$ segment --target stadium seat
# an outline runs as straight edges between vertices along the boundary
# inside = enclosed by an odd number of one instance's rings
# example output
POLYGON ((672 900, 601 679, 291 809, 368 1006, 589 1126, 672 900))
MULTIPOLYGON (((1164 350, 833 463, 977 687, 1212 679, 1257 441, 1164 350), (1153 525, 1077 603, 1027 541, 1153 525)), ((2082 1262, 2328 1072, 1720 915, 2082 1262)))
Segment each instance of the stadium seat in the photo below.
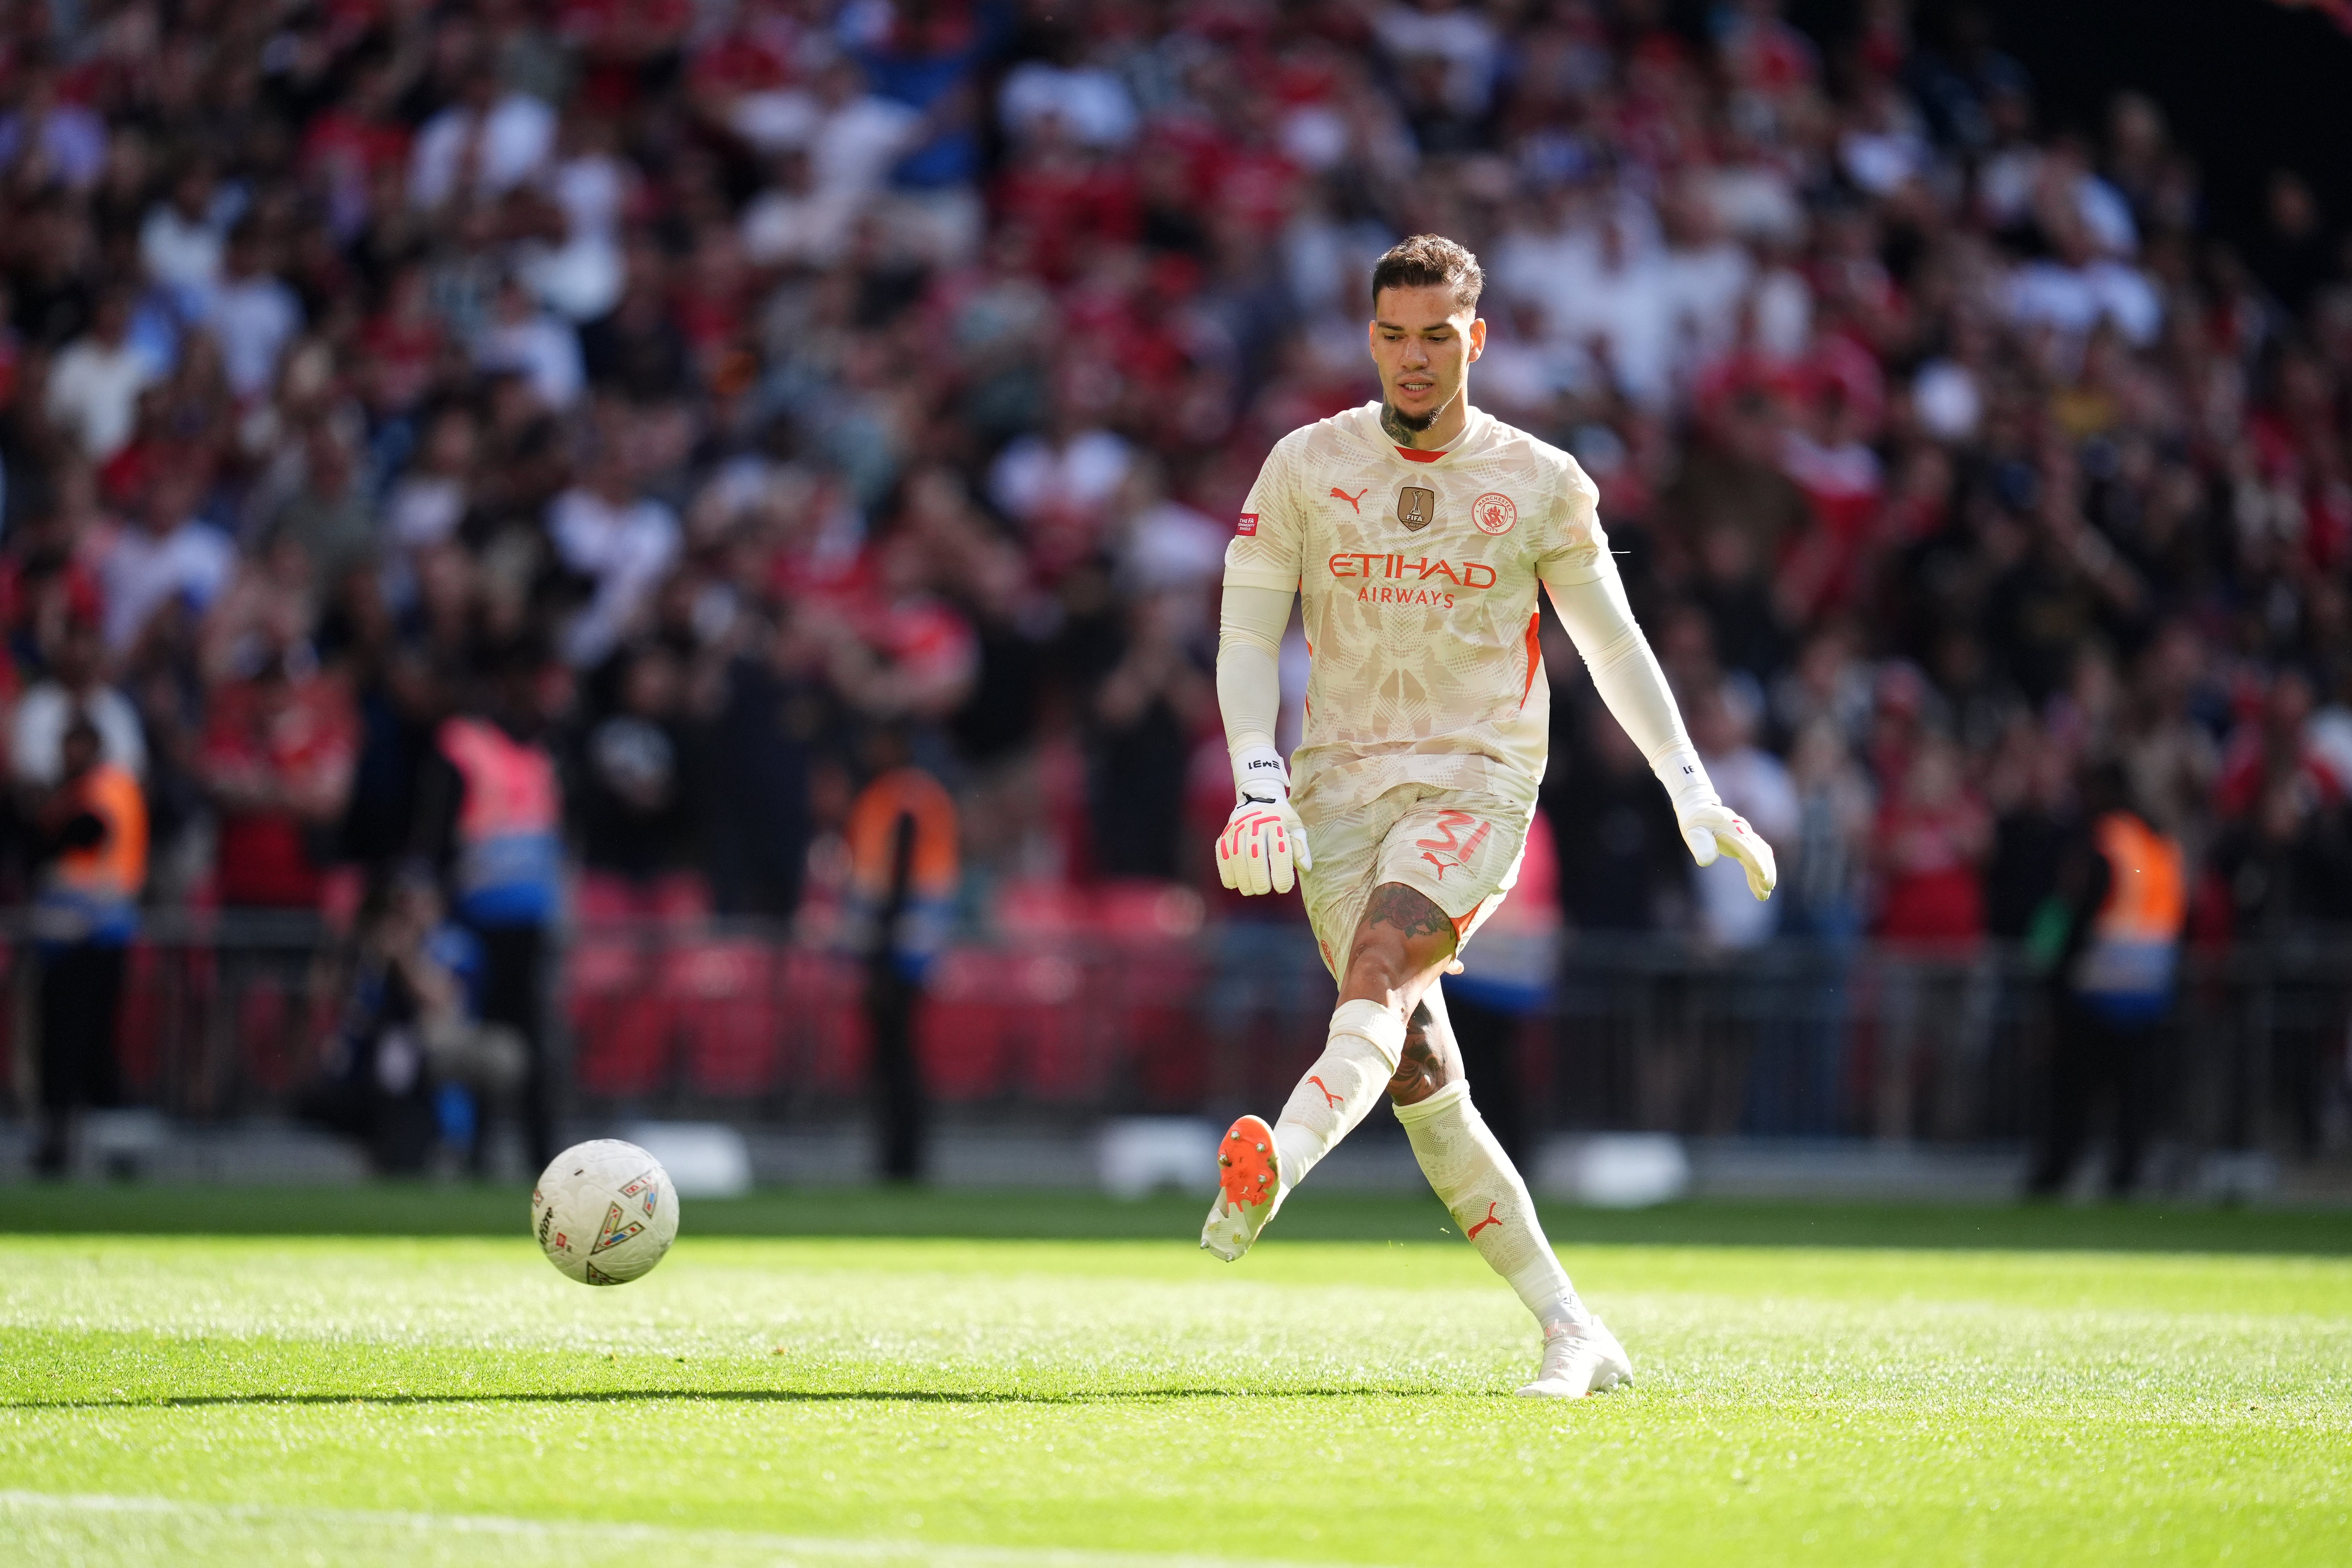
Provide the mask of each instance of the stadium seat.
POLYGON ((593 1095, 641 1097, 659 1087, 668 1054, 660 998, 653 994, 649 963, 640 945, 630 939, 583 935, 570 952, 562 976, 563 1007, 575 1038, 575 1071, 582 1087, 593 1095))
POLYGON ((660 961, 660 996, 677 1044, 686 1086, 696 1093, 737 1097, 761 1095, 774 1087, 783 1057, 782 1014, 776 998, 776 950, 762 940, 694 940, 664 953, 660 961))

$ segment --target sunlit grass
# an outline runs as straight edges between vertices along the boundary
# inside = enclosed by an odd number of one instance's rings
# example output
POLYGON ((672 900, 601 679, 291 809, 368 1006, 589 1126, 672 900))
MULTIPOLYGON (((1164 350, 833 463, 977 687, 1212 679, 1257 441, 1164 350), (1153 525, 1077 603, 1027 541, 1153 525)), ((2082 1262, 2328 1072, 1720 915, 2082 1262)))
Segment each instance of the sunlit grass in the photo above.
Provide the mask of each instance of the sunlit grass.
POLYGON ((1609 1245, 1569 1248, 1570 1268, 1636 1357, 1636 1390, 1569 1406, 1509 1397, 1535 1363, 1532 1326, 1463 1244, 1269 1241, 1232 1268, 1171 1241, 702 1238, 689 1234, 653 1276, 618 1290, 574 1286, 512 1239, 13 1237, 0 1283, 0 1562, 1029 1562, 1054 1547, 1076 1563, 1173 1554, 1301 1562, 1521 1563, 2352 1561, 2352 1260, 2326 1257, 1609 1245))

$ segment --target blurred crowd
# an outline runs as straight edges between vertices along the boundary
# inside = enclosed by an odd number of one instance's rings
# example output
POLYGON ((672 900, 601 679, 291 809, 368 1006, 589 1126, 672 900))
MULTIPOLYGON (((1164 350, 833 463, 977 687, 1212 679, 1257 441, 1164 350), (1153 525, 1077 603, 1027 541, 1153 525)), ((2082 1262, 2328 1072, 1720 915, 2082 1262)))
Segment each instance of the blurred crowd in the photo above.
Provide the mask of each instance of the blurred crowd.
POLYGON ((1223 540, 1265 450, 1286 430, 1374 395, 1363 339, 1370 261, 1400 235, 1443 231, 1481 254, 1492 338, 1472 384, 1480 405, 1574 452, 1595 479, 1639 609, 1726 796, 1781 848, 1785 894, 1765 906, 1687 868, 1663 797, 1553 638, 1558 735, 1548 795, 1568 923, 1750 942, 1783 931, 1942 942, 2021 935, 2045 895, 2084 768, 2119 762, 2146 816, 2187 849, 2198 931, 2215 941, 2352 917, 2345 798, 2352 775, 2352 274, 2330 216, 2292 172, 2275 176, 2260 234, 2206 227, 2196 162, 2153 102, 2126 95, 2090 134, 2053 129, 2027 75, 1967 8, 1862 0, 1840 37, 1801 34, 1767 0, 1685 11, 1648 0, 26 0, 0 42, 0 588, 12 902, 89 857, 90 813, 58 802, 94 772, 140 785, 142 849, 107 866, 144 903, 264 910, 406 909, 427 871, 483 931, 546 921, 561 833, 561 897, 583 916, 750 914, 822 924, 848 897, 852 804, 877 772, 912 764, 947 784, 961 826, 956 919, 982 930, 1110 883, 1177 880, 1214 893, 1205 841, 1231 803, 1210 674, 1223 540))

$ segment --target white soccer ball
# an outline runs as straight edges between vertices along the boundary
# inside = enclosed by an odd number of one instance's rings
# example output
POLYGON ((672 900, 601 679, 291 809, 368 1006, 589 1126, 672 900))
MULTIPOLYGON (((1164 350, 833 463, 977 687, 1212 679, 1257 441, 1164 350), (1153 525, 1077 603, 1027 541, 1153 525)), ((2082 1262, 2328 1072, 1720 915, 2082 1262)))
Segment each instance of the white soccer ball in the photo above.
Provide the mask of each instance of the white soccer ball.
POLYGON ((679 1216, 677 1196, 666 1171, 647 1151, 625 1141, 606 1139, 583 1142, 559 1155, 543 1172, 531 1194, 531 1231, 551 1262, 568 1278, 593 1285, 619 1285, 650 1272, 674 1242, 679 1216))

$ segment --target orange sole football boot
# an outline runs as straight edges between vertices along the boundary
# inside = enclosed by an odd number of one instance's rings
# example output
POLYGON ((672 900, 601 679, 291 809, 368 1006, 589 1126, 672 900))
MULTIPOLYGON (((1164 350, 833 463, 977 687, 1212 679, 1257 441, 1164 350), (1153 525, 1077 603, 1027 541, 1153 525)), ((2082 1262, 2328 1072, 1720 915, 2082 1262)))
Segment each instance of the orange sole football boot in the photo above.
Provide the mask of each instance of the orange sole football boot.
POLYGON ((1219 1144, 1219 1193, 1202 1229, 1200 1246, 1227 1262, 1235 1261, 1245 1253, 1275 1214, 1285 1195, 1273 1130, 1262 1118, 1245 1114, 1232 1124, 1219 1144))

